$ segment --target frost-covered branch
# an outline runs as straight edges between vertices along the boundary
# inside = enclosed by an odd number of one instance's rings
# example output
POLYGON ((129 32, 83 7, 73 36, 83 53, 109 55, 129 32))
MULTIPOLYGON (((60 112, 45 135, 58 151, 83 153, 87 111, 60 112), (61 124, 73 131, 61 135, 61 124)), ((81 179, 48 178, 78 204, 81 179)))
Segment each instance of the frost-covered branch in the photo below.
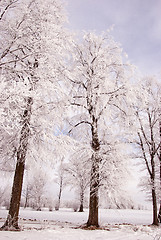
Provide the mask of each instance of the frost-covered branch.
POLYGON ((73 126, 73 128, 68 131, 69 135, 72 131, 72 130, 82 124, 87 124, 91 126, 93 125, 89 122, 87 121, 82 121, 78 123, 73 126))
POLYGON ((2 9, 2 13, 0 15, 0 22, 4 16, 12 5, 17 2, 19 1, 17 0, 10 0, 6 6, 5 7, 3 11, 2 9))

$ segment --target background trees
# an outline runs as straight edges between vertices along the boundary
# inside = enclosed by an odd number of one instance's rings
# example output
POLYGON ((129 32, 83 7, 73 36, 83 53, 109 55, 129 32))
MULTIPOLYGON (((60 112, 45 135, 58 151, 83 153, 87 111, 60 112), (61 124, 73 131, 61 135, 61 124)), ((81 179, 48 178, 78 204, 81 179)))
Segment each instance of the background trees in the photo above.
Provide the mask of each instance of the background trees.
POLYGON ((134 122, 137 127, 135 131, 137 131, 137 139, 135 142, 138 147, 139 153, 136 153, 137 157, 141 159, 144 165, 147 174, 147 178, 144 180, 144 184, 151 193, 153 206, 153 224, 158 226, 157 205, 157 191, 160 199, 160 166, 158 157, 160 149, 160 131, 159 127, 160 117, 159 112, 160 114, 160 100, 161 88, 159 82, 154 78, 147 78, 142 80, 138 93, 136 97, 136 101, 133 107, 135 111, 135 117, 134 122))
POLYGON ((83 156, 85 157, 83 159, 82 153, 82 149, 78 149, 74 154, 70 155, 69 159, 70 159, 68 163, 64 165, 64 170, 66 174, 66 181, 67 185, 71 186, 76 192, 78 196, 79 204, 79 212, 83 212, 84 206, 85 194, 89 186, 90 178, 90 164, 88 164, 88 161, 91 159, 86 159, 87 155, 83 156))
POLYGON ((22 195, 24 204, 23 204, 25 209, 27 207, 32 207, 33 209, 38 210, 40 211, 45 204, 46 204, 47 194, 47 189, 46 191, 48 180, 49 182, 49 177, 45 169, 39 166, 39 164, 35 164, 37 165, 34 171, 30 169, 29 168, 26 172, 25 170, 25 177, 23 187, 22 195))

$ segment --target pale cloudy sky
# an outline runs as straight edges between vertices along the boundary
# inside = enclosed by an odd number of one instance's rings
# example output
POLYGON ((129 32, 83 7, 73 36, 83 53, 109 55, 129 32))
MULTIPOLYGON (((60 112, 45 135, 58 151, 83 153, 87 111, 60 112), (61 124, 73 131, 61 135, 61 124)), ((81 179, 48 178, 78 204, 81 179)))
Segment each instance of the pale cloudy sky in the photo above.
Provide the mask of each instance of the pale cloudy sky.
POLYGON ((105 31, 114 24, 114 30, 111 32, 115 40, 120 43, 124 51, 128 54, 130 62, 137 66, 144 75, 149 74, 157 74, 161 75, 161 6, 161 0, 64 0, 67 4, 66 8, 68 13, 69 25, 70 29, 78 31, 85 30, 94 30, 98 33, 105 31))

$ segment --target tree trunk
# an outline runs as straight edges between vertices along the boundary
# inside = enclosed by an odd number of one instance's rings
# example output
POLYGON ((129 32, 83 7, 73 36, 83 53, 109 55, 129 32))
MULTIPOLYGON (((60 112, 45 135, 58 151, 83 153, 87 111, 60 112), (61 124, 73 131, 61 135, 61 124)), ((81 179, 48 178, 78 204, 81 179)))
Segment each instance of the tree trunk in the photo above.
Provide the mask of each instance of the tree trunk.
POLYGON ((83 208, 84 197, 84 193, 83 186, 81 191, 80 198, 80 203, 79 212, 83 212, 84 211, 83 208))
POLYGON ((160 201, 160 207, 158 215, 158 222, 161 223, 161 199, 160 201))
POLYGON ((156 195, 155 180, 155 164, 153 155, 151 159, 152 171, 151 179, 152 185, 152 197, 153 213, 153 223, 151 224, 158 226, 159 222, 158 224, 157 208, 157 199, 156 195))
POLYGON ((159 123, 160 138, 160 142, 159 155, 160 170, 160 195, 159 193, 160 201, 160 207, 158 215, 158 220, 160 224, 161 222, 161 120, 159 123))
POLYGON ((81 203, 79 208, 79 212, 84 212, 83 205, 83 203, 81 203))
MULTIPOLYGON (((161 223, 161 149, 160 151, 160 157, 159 155, 160 159, 159 158, 160 162, 160 195, 159 193, 160 201, 160 206, 158 216, 158 222, 161 223)), ((161 147, 160 146, 160 148, 161 148, 161 147)))
POLYGON ((25 200, 24 208, 27 208, 28 206, 28 197, 26 197, 25 200))
POLYGON ((10 202, 10 206, 8 215, 7 219, 5 223, 2 227, 3 228, 6 230, 10 228, 19 229, 18 224, 18 216, 19 212, 20 202, 22 187, 23 178, 24 170, 24 163, 22 162, 17 162, 16 167, 13 184, 11 198, 10 202))
POLYGON ((152 195, 153 209, 153 223, 151 224, 158 226, 159 225, 158 221, 157 212, 157 205, 156 194, 155 189, 152 189, 152 195))
POLYGON ((94 161, 92 168, 91 174, 90 187, 90 194, 89 211, 89 215, 88 219, 87 226, 94 226, 98 227, 99 226, 98 219, 98 206, 99 198, 98 194, 99 182, 98 180, 99 176, 98 170, 99 170, 98 166, 94 161))
POLYGON ((18 219, 20 204, 22 189, 25 164, 27 149, 28 142, 30 131, 30 127, 29 127, 31 115, 31 107, 33 102, 31 97, 27 97, 27 104, 26 109, 24 112, 22 120, 22 130, 21 130, 19 146, 17 153, 17 161, 14 178, 12 189, 10 204, 9 211, 6 222, 4 224, 1 229, 4 230, 16 229, 18 230, 19 228, 18 223, 18 219))
POLYGON ((87 226, 93 226, 97 227, 99 226, 98 219, 98 209, 99 197, 98 193, 99 187, 99 158, 98 154, 100 147, 97 130, 97 122, 94 121, 92 128, 92 148, 94 151, 93 155, 92 156, 91 178, 90 179, 90 192, 89 211, 89 215, 87 223, 87 226))
POLYGON ((28 192, 28 186, 26 190, 25 201, 24 208, 27 208, 28 206, 28 201, 29 197, 28 192))
POLYGON ((59 190, 58 201, 55 209, 58 211, 59 211, 60 206, 60 202, 63 188, 63 179, 61 176, 60 182, 60 186, 59 190))
MULTIPOLYGON (((158 213, 158 222, 161 223, 161 149, 160 149, 160 156, 159 155, 160 159, 159 159, 160 160, 160 194, 159 194, 159 197, 160 197, 160 208, 159 208, 159 213, 158 213)), ((160 130, 161 131, 161 130, 160 130)), ((160 148, 161 148, 161 147, 160 148)))
POLYGON ((152 188, 152 195, 153 211, 153 222, 152 224, 157 226, 159 225, 158 221, 157 210, 157 204, 156 189, 155 185, 156 179, 155 162, 155 148, 153 132, 152 124, 150 114, 149 116, 149 120, 151 132, 151 160, 152 172, 151 176, 152 188))

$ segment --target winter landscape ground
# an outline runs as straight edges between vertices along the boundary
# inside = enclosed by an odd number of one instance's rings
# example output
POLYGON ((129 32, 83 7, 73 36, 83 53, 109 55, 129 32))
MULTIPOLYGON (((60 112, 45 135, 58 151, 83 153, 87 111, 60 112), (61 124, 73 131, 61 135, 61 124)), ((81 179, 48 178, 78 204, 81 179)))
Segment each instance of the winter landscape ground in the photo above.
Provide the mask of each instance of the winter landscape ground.
MULTIPOLYGON (((152 215, 150 210, 130 210, 104 209, 100 209, 100 228, 103 229, 95 230, 91 230, 81 229, 81 226, 87 222, 88 211, 86 209, 84 213, 74 212, 70 209, 60 209, 60 211, 56 211, 50 212, 48 210, 38 211, 34 211, 30 209, 25 210, 21 208, 20 215, 20 225, 23 231, 17 232, 6 232, 4 231, 0 232, 0 240, 67 240, 112 240, 110 239, 119 240, 161 240, 161 227, 155 227, 151 225, 152 219, 152 215)), ((2 225, 7 215, 7 211, 1 208, 0 213, 0 225, 2 225)))

